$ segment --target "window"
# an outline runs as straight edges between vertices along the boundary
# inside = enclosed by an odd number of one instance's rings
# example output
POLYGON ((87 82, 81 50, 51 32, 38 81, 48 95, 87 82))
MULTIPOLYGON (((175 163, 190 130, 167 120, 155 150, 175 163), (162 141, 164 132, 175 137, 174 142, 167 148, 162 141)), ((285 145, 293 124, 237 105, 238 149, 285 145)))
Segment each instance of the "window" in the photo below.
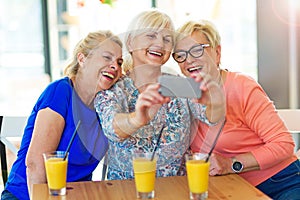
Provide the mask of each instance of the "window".
POLYGON ((37 99, 41 91, 49 82, 49 77, 44 72, 44 59, 42 26, 41 5, 40 0, 28 0, 23 3, 17 0, 2 0, 0 4, 0 40, 1 45, 0 50, 0 109, 2 114, 9 115, 29 115, 35 102, 37 99))
MULTIPOLYGON (((257 79, 257 50, 256 27, 256 0, 229 0, 225 1, 217 0, 168 0, 112 0, 112 5, 104 4, 97 0, 52 0, 48 1, 50 47, 51 65, 52 81, 62 77, 62 72, 72 54, 73 49, 78 41, 89 32, 101 29, 109 29, 122 38, 127 29, 127 25, 135 15, 141 11, 150 8, 154 1, 157 8, 169 14, 173 20, 176 27, 188 20, 207 19, 212 21, 220 32, 222 48, 221 67, 246 73, 257 79)), ((2 0, 0 4, 0 74, 0 109, 4 114, 11 115, 17 114, 29 115, 35 102, 50 80, 49 76, 45 74, 42 17, 41 0, 29 0, 25 2, 16 0, 2 0)), ((167 69, 180 73, 177 63, 171 58, 166 65, 167 69)))

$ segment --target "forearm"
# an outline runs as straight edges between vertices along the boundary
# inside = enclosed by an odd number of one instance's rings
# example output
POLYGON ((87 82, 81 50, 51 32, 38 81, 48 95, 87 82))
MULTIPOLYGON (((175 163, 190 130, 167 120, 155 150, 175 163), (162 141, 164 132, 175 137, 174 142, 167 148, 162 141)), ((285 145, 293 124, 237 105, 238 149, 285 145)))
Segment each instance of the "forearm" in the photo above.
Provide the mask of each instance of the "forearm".
POLYGON ((222 175, 236 173, 240 173, 253 170, 259 170, 260 168, 254 156, 250 153, 246 153, 237 155, 233 157, 225 157, 221 155, 213 153, 211 156, 210 161, 211 165, 210 166, 210 175, 222 175), (236 161, 242 164, 235 165, 235 171, 233 168, 233 163, 236 161), (237 165, 238 166, 240 167, 238 169, 237 165))
POLYGON ((258 170, 260 169, 259 165, 257 161, 253 155, 252 153, 244 153, 246 154, 241 154, 234 156, 235 159, 243 164, 243 168, 242 172, 250 171, 254 170, 258 170))
POLYGON ((44 183, 48 182, 47 181, 45 172, 45 168, 44 165, 39 167, 36 166, 32 164, 29 166, 27 166, 26 170, 28 191, 30 195, 31 193, 33 184, 44 183))
POLYGON ((119 138, 124 139, 128 138, 131 135, 144 125, 145 124, 138 123, 138 121, 134 112, 132 113, 119 113, 115 115, 113 122, 113 128, 115 133, 117 134, 119 138))

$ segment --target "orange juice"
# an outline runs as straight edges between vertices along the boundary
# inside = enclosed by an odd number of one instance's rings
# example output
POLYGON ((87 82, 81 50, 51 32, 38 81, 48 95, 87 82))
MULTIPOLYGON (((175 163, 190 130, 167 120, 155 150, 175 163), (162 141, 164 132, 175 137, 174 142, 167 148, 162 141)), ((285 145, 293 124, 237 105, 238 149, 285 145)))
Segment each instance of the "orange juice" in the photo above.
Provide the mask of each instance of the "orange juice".
POLYGON ((66 186, 67 165, 67 160, 63 160, 63 158, 50 158, 46 160, 45 161, 45 165, 47 177, 48 185, 50 189, 58 189, 65 188, 66 186))
POLYGON ((187 173, 188 181, 190 192, 195 193, 203 193, 207 191, 208 189, 209 168, 210 163, 203 160, 187 160, 186 163, 187 173))
POLYGON ((135 182, 137 191, 140 192, 150 192, 154 190, 155 180, 156 163, 156 159, 153 159, 153 161, 150 160, 145 158, 135 158, 133 161, 133 165, 135 177, 135 182))

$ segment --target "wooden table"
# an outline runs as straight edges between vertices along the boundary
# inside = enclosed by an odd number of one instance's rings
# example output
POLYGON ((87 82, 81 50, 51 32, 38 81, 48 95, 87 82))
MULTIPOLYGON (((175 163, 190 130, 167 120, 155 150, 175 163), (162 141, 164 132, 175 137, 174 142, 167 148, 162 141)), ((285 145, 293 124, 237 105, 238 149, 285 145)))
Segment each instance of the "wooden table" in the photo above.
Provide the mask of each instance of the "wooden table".
MULTIPOLYGON (((131 200, 136 199, 136 193, 134 180, 116 180, 112 181, 100 181, 94 182, 90 181, 86 182, 73 182, 67 183, 67 195, 61 197, 49 196, 47 184, 37 184, 33 185, 33 190, 31 198, 33 200, 40 200, 49 199, 54 200, 58 199, 69 200, 122 200, 131 200)), ((208 200, 216 199, 220 199, 224 200, 228 199, 237 200, 265 200, 270 198, 236 174, 230 174, 232 175, 210 177, 209 182, 209 195, 208 200)), ((178 176, 174 177, 157 178, 155 188, 156 200, 189 200, 189 192, 187 182, 187 177, 183 176, 178 176)))

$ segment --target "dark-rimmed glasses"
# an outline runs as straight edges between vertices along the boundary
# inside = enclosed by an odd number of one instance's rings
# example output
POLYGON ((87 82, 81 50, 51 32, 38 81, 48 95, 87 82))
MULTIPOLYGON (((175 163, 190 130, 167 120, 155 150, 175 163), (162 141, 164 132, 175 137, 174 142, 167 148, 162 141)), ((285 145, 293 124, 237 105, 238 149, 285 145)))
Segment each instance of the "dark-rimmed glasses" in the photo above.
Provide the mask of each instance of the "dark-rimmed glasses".
POLYGON ((193 46, 187 51, 182 50, 174 51, 176 52, 172 53, 172 56, 176 62, 181 63, 185 61, 186 61, 189 53, 192 57, 197 58, 201 57, 203 55, 204 49, 205 48, 210 46, 210 44, 198 44, 193 46))

